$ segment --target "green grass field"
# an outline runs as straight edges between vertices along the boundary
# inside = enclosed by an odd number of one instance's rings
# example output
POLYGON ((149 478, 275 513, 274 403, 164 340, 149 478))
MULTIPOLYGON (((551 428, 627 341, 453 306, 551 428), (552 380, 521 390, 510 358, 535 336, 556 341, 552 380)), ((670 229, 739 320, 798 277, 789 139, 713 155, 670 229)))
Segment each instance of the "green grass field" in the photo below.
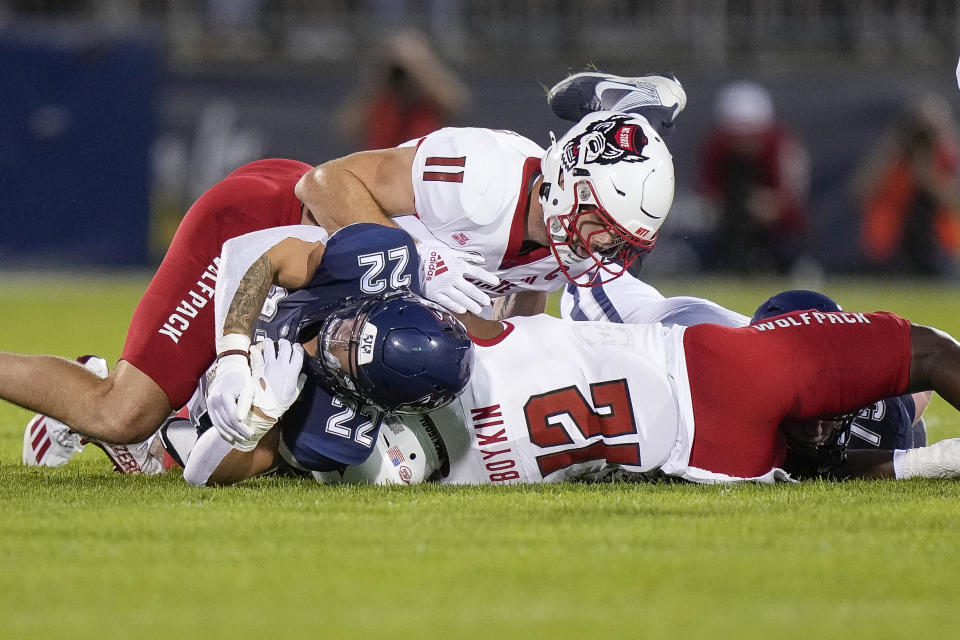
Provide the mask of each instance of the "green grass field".
MULTIPOLYGON (((0 638, 270 638, 274 637, 493 638, 956 638, 960 627, 957 588, 960 583, 960 483, 935 481, 718 487, 678 485, 561 485, 517 487, 322 487, 302 480, 260 479, 227 490, 188 487, 177 474, 149 478, 117 476, 103 454, 90 448, 62 469, 30 469, 19 465, 23 428, 30 413, 0 402, 0 638)), ((61 276, 0 278, 0 349, 75 355, 94 353, 117 359, 129 317, 146 279, 119 279, 61 276)), ((960 299, 956 290, 905 282, 832 281, 822 289, 851 310, 889 309, 960 336, 960 299)), ((703 295, 747 314, 765 297, 790 285, 777 281, 698 280, 657 283, 665 293, 703 295)), ((939 400, 927 412, 931 440, 960 435, 960 418, 939 400)))

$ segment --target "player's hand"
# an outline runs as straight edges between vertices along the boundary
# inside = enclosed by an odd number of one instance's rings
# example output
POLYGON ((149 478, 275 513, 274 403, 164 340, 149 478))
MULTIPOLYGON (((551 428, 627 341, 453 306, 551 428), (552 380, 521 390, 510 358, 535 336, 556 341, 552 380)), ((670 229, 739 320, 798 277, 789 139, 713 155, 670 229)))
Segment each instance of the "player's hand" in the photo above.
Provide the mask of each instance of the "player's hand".
POLYGON ((249 412, 253 397, 253 386, 249 358, 250 338, 237 334, 229 334, 217 339, 217 348, 220 355, 213 373, 213 378, 207 392, 206 402, 210 420, 226 441, 232 444, 245 440, 252 435, 248 427, 242 425, 241 418, 249 412))
POLYGON ((498 285, 500 281, 498 277, 477 265, 484 264, 484 259, 479 255, 454 249, 439 242, 417 242, 417 247, 420 258, 420 284, 425 297, 445 307, 454 313, 464 313, 468 311, 478 314, 484 306, 491 305, 490 297, 475 284, 466 279, 467 276, 492 286, 498 285))
POLYGON ((269 339, 265 339, 262 344, 257 345, 250 350, 253 387, 253 403, 243 420, 243 424, 250 432, 250 436, 241 442, 234 444, 234 448, 244 451, 252 450, 258 442, 270 429, 295 401, 303 387, 306 377, 301 371, 304 355, 302 345, 281 339, 275 343, 269 339))
POLYGON ((294 402, 302 389, 306 376, 301 371, 304 358, 304 350, 301 344, 282 339, 275 343, 269 339, 265 339, 262 344, 262 348, 251 351, 251 367, 253 372, 254 388, 253 405, 268 417, 277 420, 294 402))

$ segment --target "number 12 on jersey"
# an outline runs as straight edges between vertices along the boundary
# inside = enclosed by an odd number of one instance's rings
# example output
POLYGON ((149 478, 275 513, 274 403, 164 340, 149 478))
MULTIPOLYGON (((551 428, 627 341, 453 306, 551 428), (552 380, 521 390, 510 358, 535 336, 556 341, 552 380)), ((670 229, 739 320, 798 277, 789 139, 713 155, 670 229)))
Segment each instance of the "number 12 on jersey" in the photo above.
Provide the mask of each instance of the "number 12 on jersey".
POLYGON ((531 397, 523 407, 531 442, 543 449, 566 447, 562 450, 536 456, 542 477, 574 464, 603 459, 611 463, 640 466, 640 451, 637 443, 609 444, 605 439, 637 433, 626 379, 620 379, 591 384, 592 406, 583 396, 577 387, 572 386, 531 397), (575 443, 568 430, 577 430, 587 442, 578 447, 569 447, 575 443))

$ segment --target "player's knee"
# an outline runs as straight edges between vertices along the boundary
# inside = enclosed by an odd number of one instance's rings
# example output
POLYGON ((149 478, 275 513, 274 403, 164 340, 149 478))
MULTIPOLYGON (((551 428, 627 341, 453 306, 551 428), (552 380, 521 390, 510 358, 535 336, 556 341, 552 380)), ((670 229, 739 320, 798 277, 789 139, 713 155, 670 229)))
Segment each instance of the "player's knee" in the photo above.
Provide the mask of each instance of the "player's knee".
POLYGON ((106 392, 97 400, 95 410, 95 433, 101 434, 100 439, 116 444, 132 444, 144 441, 156 432, 171 410, 165 397, 161 400, 139 397, 134 394, 125 393, 121 385, 114 385, 105 380, 106 392))
POLYGON ((102 408, 95 417, 96 429, 89 431, 100 434, 99 439, 115 444, 132 444, 142 442, 151 436, 159 426, 159 422, 148 420, 142 415, 119 407, 115 408, 108 405, 102 408))

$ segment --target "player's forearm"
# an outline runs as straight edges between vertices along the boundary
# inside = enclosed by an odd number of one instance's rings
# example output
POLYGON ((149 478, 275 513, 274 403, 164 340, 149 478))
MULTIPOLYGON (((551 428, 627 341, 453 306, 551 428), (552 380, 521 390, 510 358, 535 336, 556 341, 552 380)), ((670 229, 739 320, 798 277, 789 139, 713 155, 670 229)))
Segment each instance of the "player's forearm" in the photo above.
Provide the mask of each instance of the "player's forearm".
POLYGON ((833 480, 864 479, 895 479, 893 460, 893 452, 886 450, 847 450, 845 461, 830 471, 827 477, 833 480))
POLYGON ((252 337, 255 326, 267 295, 276 275, 276 270, 269 256, 265 254, 252 264, 241 280, 228 309, 223 328, 223 335, 234 334, 239 334, 252 337))
MULTIPOLYGON (((314 226, 295 225, 285 227, 265 229, 234 238, 224 243, 219 264, 214 297, 215 311, 215 332, 218 339, 224 335, 227 318, 241 282, 246 278, 244 289, 247 297, 253 292, 250 271, 261 272, 267 266, 272 273, 270 282, 285 288, 300 288, 310 281, 322 256, 328 233, 324 230, 314 226), (273 267, 262 262, 264 255, 268 258, 273 267)), ((232 331, 244 331, 236 327, 237 317, 231 317, 232 331)), ((270 287, 267 286, 265 295, 269 295, 270 287)))
POLYGON ((545 311, 547 299, 547 293, 537 291, 525 291, 498 298, 494 305, 494 319, 503 319, 518 316, 530 316, 539 314, 545 311))
POLYGON ((829 478, 840 480, 859 478, 868 479, 950 478, 960 477, 960 439, 946 439, 925 447, 903 450, 890 451, 886 450, 847 450, 845 462, 829 472, 829 478))
POLYGON ((207 486, 218 486, 231 485, 275 470, 279 463, 277 448, 279 437, 279 429, 274 429, 259 442, 256 448, 248 452, 243 452, 236 449, 231 449, 206 481, 207 486))
POLYGON ((190 454, 183 472, 184 479, 191 484, 198 486, 213 486, 233 484, 269 471, 277 465, 276 455, 279 433, 276 429, 266 435, 251 452, 242 452, 235 449, 220 437, 215 429, 209 429, 198 440, 190 454))

